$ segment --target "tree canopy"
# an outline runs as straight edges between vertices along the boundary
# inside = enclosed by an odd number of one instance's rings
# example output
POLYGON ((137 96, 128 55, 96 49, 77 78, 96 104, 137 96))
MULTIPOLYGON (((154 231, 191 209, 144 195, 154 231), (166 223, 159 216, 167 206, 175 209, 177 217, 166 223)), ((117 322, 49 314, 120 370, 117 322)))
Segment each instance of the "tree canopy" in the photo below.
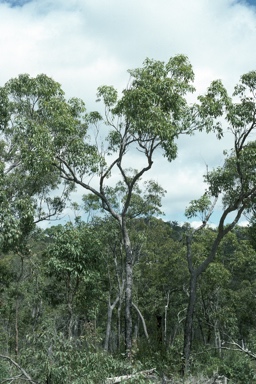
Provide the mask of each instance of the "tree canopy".
POLYGON ((97 100, 103 107, 103 113, 96 111, 88 112, 83 101, 74 97, 67 100, 60 84, 44 74, 34 77, 24 74, 10 80, 0 88, 0 303, 0 377, 3 382, 19 384, 23 379, 31 383, 74 384, 140 380, 137 382, 163 381, 182 372, 185 378, 202 371, 206 377, 217 373, 235 383, 253 383, 255 379, 256 338, 254 313, 255 301, 255 246, 256 156, 254 134, 256 126, 256 71, 243 74, 231 97, 220 80, 213 81, 204 95, 198 96, 197 102, 190 106, 186 96, 195 90, 193 69, 186 55, 177 55, 164 62, 147 58, 140 68, 129 70, 128 86, 120 93, 113 87, 105 84, 97 89, 97 100), (200 222, 196 228, 190 224, 164 221, 156 217, 163 213, 162 198, 166 192, 157 182, 147 177, 157 155, 162 154, 168 163, 178 156, 178 137, 203 131, 214 132, 220 140, 227 130, 233 135, 233 147, 224 152, 223 163, 214 169, 208 168, 204 176, 205 194, 194 198, 184 211, 188 219, 199 216, 200 222), (40 230, 37 223, 60 215, 68 204, 87 213, 87 223, 78 215, 74 221, 40 230), (221 209, 215 229, 207 225, 218 203, 221 209), (249 228, 241 228, 237 224, 244 213, 251 219, 249 228), (83 191, 82 202, 72 201, 72 191, 78 187, 83 191), (133 166, 135 157, 140 160, 133 166))

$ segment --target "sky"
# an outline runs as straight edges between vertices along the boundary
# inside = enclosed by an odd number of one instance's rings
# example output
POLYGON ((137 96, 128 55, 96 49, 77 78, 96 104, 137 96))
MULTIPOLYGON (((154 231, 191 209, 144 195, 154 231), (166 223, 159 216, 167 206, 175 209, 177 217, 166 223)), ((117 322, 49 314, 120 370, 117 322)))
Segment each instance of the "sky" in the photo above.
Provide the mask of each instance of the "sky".
MULTIPOLYGON (((166 61, 171 57, 181 53, 187 55, 193 66, 195 77, 196 94, 204 93, 212 80, 221 79, 230 92, 238 81, 241 75, 251 70, 256 70, 256 0, 98 0, 0 0, 0 49, 1 55, 0 86, 11 78, 25 72, 33 76, 43 72, 60 83, 68 98, 73 96, 83 98, 89 111, 99 107, 95 102, 97 87, 104 84, 114 86, 121 91, 129 80, 128 69, 139 67, 147 57, 154 59, 166 61)), ((206 170, 223 164, 223 149, 232 147, 232 138, 227 133, 222 141, 216 140, 214 136, 201 133, 191 137, 182 137, 178 142, 178 158, 170 164, 160 156, 156 156, 153 167, 147 176, 156 180, 168 192, 162 202, 166 220, 182 222, 184 218, 184 210, 190 201, 201 196, 204 191, 203 176, 206 170)), ((211 223, 216 224, 222 203, 218 202, 216 214, 212 216, 211 223)), ((64 221, 70 218, 71 212, 65 211, 64 221)), ((79 190, 75 198, 79 203, 81 194, 79 190)))

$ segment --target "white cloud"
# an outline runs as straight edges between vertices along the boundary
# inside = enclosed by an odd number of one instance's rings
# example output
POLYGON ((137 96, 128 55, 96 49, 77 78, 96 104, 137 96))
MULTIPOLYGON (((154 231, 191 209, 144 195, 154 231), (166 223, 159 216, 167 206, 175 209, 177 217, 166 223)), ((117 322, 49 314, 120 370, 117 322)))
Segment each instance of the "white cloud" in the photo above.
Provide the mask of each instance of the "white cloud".
MULTIPOLYGON (((242 74, 256 68, 256 8, 247 6, 246 2, 230 0, 149 0, 145 1, 133 0, 69 0, 34 0, 21 7, 11 7, 6 3, 0 1, 0 43, 1 61, 0 84, 4 84, 9 78, 25 72, 34 75, 44 72, 61 83, 68 97, 77 96, 84 99, 89 109, 95 108, 95 97, 97 86, 104 84, 110 84, 122 89, 126 85, 128 78, 127 69, 140 66, 146 57, 165 60, 178 53, 186 54, 194 67, 198 92, 204 92, 212 79, 221 78, 230 91, 242 74)), ((159 154, 148 177, 157 179, 168 192, 164 202, 164 209, 168 218, 174 220, 183 213, 190 200, 199 197, 204 191, 202 175, 206 168, 222 164, 222 155, 223 149, 232 145, 230 137, 218 142, 212 135, 200 134, 191 138, 183 137, 178 141, 179 149, 178 159, 169 165, 159 154)), ((138 165, 139 159, 133 159, 138 165)))
POLYGON ((243 227, 248 227, 249 226, 249 222, 245 220, 243 220, 239 222, 239 225, 243 227))

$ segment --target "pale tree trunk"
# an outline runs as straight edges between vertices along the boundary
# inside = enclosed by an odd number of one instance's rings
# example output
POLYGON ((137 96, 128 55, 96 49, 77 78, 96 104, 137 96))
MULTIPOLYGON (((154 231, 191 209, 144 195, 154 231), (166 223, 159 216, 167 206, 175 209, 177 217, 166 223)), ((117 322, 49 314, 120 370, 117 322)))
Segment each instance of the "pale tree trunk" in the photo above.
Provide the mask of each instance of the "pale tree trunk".
MULTIPOLYGON (((219 355, 221 358, 222 352, 222 348, 221 332, 219 319, 217 317, 214 322, 214 334, 215 344, 216 352, 217 350, 219 355)), ((218 313, 218 311, 221 306, 220 302, 219 301, 221 293, 219 288, 218 287, 216 291, 215 308, 215 312, 218 313)))
POLYGON ((23 276, 24 268, 24 260, 22 255, 20 255, 21 264, 20 268, 20 272, 17 280, 16 287, 15 307, 15 355, 18 356, 19 352, 19 316, 20 296, 19 292, 20 286, 20 284, 23 276))
MULTIPOLYGON (((125 272, 122 268, 121 274, 118 266, 118 262, 116 257, 114 257, 114 261, 116 270, 116 276, 118 284, 119 295, 117 296, 119 297, 117 311, 117 350, 120 351, 121 341, 121 312, 124 295, 125 282, 124 273, 125 272)), ((121 248, 121 254, 122 252, 122 246, 121 248)))
POLYGON ((108 315, 107 322, 106 333, 104 346, 104 350, 107 351, 109 350, 109 343, 111 331, 112 316, 113 312, 114 309, 119 300, 119 297, 117 297, 113 303, 114 304, 111 304, 111 300, 109 296, 108 309, 108 315))
POLYGON ((164 343, 167 348, 167 317, 168 313, 169 301, 170 297, 170 293, 168 290, 167 295, 167 302, 165 306, 165 310, 164 325, 164 343))
POLYGON ((73 298, 72 289, 71 278, 71 274, 68 274, 67 283, 67 307, 69 316, 68 325, 68 336, 70 340, 72 337, 73 319, 73 298))
POLYGON ((123 219, 122 226, 122 231, 126 257, 125 260, 125 269, 126 273, 125 278, 125 340, 126 356, 129 360, 131 358, 132 350, 132 297, 133 275, 133 259, 131 243, 125 221, 123 219))
POLYGON ((141 312, 137 306, 133 303, 132 304, 133 306, 136 310, 142 323, 145 336, 148 341, 149 341, 149 336, 148 334, 145 320, 141 312))
POLYGON ((126 354, 128 358, 131 358, 132 342, 132 315, 131 311, 132 303, 132 295, 133 273, 133 269, 131 252, 129 249, 127 253, 126 268, 126 278, 125 299, 126 297, 125 304, 125 338, 126 350, 126 354))
POLYGON ((121 312, 122 304, 122 300, 120 300, 119 303, 117 311, 117 331, 118 335, 117 336, 117 350, 120 351, 121 341, 121 312))
POLYGON ((19 350, 19 301, 18 297, 16 297, 15 308, 15 355, 18 356, 19 350))
POLYGON ((222 348, 221 343, 221 336, 219 327, 219 323, 217 319, 214 324, 214 333, 215 343, 215 347, 218 352, 218 353, 221 358, 222 351, 221 346, 222 348))

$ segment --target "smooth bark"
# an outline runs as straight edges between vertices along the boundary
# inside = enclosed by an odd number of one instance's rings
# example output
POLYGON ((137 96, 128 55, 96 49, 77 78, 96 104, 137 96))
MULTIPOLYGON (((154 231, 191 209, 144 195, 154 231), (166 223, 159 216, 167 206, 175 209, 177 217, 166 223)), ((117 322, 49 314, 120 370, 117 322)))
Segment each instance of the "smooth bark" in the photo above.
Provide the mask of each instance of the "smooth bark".
POLYGON ((147 339, 148 340, 149 340, 149 336, 148 334, 145 320, 141 312, 137 306, 133 303, 132 304, 133 306, 136 310, 140 318, 142 323, 145 336, 147 339))
POLYGON ((123 226, 122 230, 126 256, 125 261, 125 268, 126 272, 125 279, 125 337, 126 355, 129 360, 131 358, 132 348, 132 298, 133 276, 133 260, 132 249, 127 229, 125 221, 123 222, 123 226))
POLYGON ((110 298, 109 296, 108 309, 108 315, 107 322, 106 333, 104 346, 104 350, 107 351, 109 350, 109 343, 111 331, 112 317, 113 311, 115 307, 119 300, 119 297, 117 297, 113 303, 112 305, 111 302, 110 298))

